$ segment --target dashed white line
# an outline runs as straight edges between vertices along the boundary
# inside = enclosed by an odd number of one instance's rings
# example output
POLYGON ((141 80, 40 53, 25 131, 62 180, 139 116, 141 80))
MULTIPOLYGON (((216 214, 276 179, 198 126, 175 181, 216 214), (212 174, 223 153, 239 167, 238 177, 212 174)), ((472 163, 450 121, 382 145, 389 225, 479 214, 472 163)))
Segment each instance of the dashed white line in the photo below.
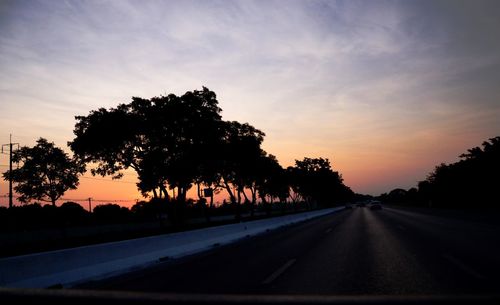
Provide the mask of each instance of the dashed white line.
POLYGON ((266 285, 269 284, 279 277, 282 274, 290 267, 296 262, 296 259, 291 259, 281 267, 274 272, 263 281, 262 284, 266 285))
POLYGON ((462 262, 458 259, 448 254, 444 254, 441 256, 453 264, 466 273, 478 279, 485 279, 485 277, 475 270, 469 266, 468 266, 462 262))

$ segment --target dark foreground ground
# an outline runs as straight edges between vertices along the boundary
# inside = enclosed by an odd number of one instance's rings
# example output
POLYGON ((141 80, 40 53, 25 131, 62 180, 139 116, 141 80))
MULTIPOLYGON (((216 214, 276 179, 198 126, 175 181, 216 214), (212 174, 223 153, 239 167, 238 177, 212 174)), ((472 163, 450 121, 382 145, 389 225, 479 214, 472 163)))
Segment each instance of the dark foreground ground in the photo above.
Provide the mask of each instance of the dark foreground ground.
POLYGON ((170 293, 207 294, 242 294, 261 295, 276 294, 318 296, 345 295, 351 296, 366 295, 392 295, 400 296, 423 295, 440 295, 457 296, 499 294, 500 284, 500 223, 490 214, 447 213, 440 211, 391 208, 385 207, 381 210, 372 210, 368 207, 358 207, 279 230, 186 258, 162 263, 150 268, 103 281, 88 283, 75 288, 86 289, 170 293))
POLYGON ((261 211, 257 211, 253 216, 248 212, 242 214, 240 219, 236 219, 235 214, 223 215, 213 215, 209 221, 204 217, 186 219, 182 224, 173 225, 168 219, 144 222, 134 222, 109 224, 89 223, 85 225, 76 226, 68 225, 55 226, 51 228, 34 228, 23 230, 9 230, 4 228, 0 228, 0 257, 6 257, 48 251, 70 248, 95 244, 118 241, 190 230, 200 229, 213 226, 218 226, 236 223, 243 221, 250 221, 272 217, 278 217, 287 214, 292 214, 307 211, 302 207, 301 209, 284 211, 278 210, 274 210, 269 213, 261 211))

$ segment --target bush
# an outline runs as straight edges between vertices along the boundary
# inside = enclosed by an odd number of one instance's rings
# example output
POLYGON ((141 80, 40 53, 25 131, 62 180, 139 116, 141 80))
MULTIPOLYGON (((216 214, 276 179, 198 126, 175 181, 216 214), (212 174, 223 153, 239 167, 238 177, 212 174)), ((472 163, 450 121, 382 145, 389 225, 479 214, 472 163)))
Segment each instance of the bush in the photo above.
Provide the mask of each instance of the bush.
POLYGON ((93 210, 93 216, 96 221, 100 223, 116 223, 125 222, 130 220, 130 214, 131 214, 129 209, 115 204, 108 203, 108 204, 97 205, 93 210))

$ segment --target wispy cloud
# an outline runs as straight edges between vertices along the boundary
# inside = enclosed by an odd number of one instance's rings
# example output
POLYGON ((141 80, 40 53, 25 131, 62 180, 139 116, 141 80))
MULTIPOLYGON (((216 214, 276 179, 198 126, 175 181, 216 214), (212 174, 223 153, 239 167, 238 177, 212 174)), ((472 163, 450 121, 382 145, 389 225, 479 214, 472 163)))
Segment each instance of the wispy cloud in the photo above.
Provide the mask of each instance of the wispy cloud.
POLYGON ((494 33, 499 31, 498 1, 142 1, 17 1, 1 3, 0 10, 0 119, 7 126, 0 131, 0 138, 6 138, 6 130, 26 135, 25 141, 32 141, 40 136, 53 138, 62 145, 72 137, 73 115, 84 114, 98 107, 111 107, 134 96, 148 97, 173 92, 178 94, 206 85, 217 93, 226 118, 250 122, 267 132, 266 148, 287 164, 302 156, 324 154, 334 160, 356 191, 378 192, 382 186, 369 187, 360 176, 363 171, 351 161, 376 154, 380 164, 385 151, 388 161, 396 159, 389 152, 400 154, 398 171, 385 186, 395 186, 403 175, 420 180, 423 169, 418 172, 408 164, 412 155, 422 159, 421 168, 454 158, 464 149, 500 132, 500 126, 494 117, 499 117, 500 41, 494 33), (439 150, 433 149, 437 139, 448 140, 450 148, 439 150))

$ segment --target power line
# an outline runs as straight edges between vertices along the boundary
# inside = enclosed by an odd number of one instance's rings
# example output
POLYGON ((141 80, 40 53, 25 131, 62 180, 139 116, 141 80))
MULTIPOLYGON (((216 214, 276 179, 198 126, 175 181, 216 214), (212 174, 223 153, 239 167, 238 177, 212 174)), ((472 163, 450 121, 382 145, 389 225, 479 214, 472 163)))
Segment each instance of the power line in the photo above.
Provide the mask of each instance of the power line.
POLYGON ((125 181, 113 179, 98 178, 92 177, 80 177, 84 179, 85 179, 101 181, 113 182, 122 183, 136 184, 136 182, 129 181, 125 181))
MULTIPOLYGON (((80 177, 80 178, 92 180, 103 181, 112 182, 125 183, 136 184, 136 182, 130 181, 121 180, 113 179, 98 178, 94 177, 80 177)), ((9 165, 6 165, 0 164, 0 167, 9 167, 9 165)))
MULTIPOLYGON (((101 202, 128 202, 137 201, 137 199, 93 199, 92 197, 92 201, 101 202)), ((58 201, 70 201, 79 202, 88 201, 89 198, 88 197, 86 198, 60 198, 56 200, 58 201)), ((3 194, 5 195, 0 195, 0 198, 7 198, 10 196, 7 194, 3 194)), ((19 195, 18 197, 15 197, 13 198, 18 200, 20 199, 19 195)), ((43 200, 39 200, 42 201, 48 202, 50 201, 43 200)))
MULTIPOLYGON (((99 202, 129 202, 136 201, 136 199, 113 199, 115 200, 109 199, 110 200, 102 199, 95 199, 91 198, 92 201, 99 202)), ((71 198, 61 198, 57 200, 60 201, 67 201, 82 202, 86 202, 90 199, 88 198, 77 199, 71 198)))
POLYGON ((112 200, 96 199, 92 201, 101 202, 130 202, 134 201, 134 202, 138 200, 136 199, 124 199, 112 200))

